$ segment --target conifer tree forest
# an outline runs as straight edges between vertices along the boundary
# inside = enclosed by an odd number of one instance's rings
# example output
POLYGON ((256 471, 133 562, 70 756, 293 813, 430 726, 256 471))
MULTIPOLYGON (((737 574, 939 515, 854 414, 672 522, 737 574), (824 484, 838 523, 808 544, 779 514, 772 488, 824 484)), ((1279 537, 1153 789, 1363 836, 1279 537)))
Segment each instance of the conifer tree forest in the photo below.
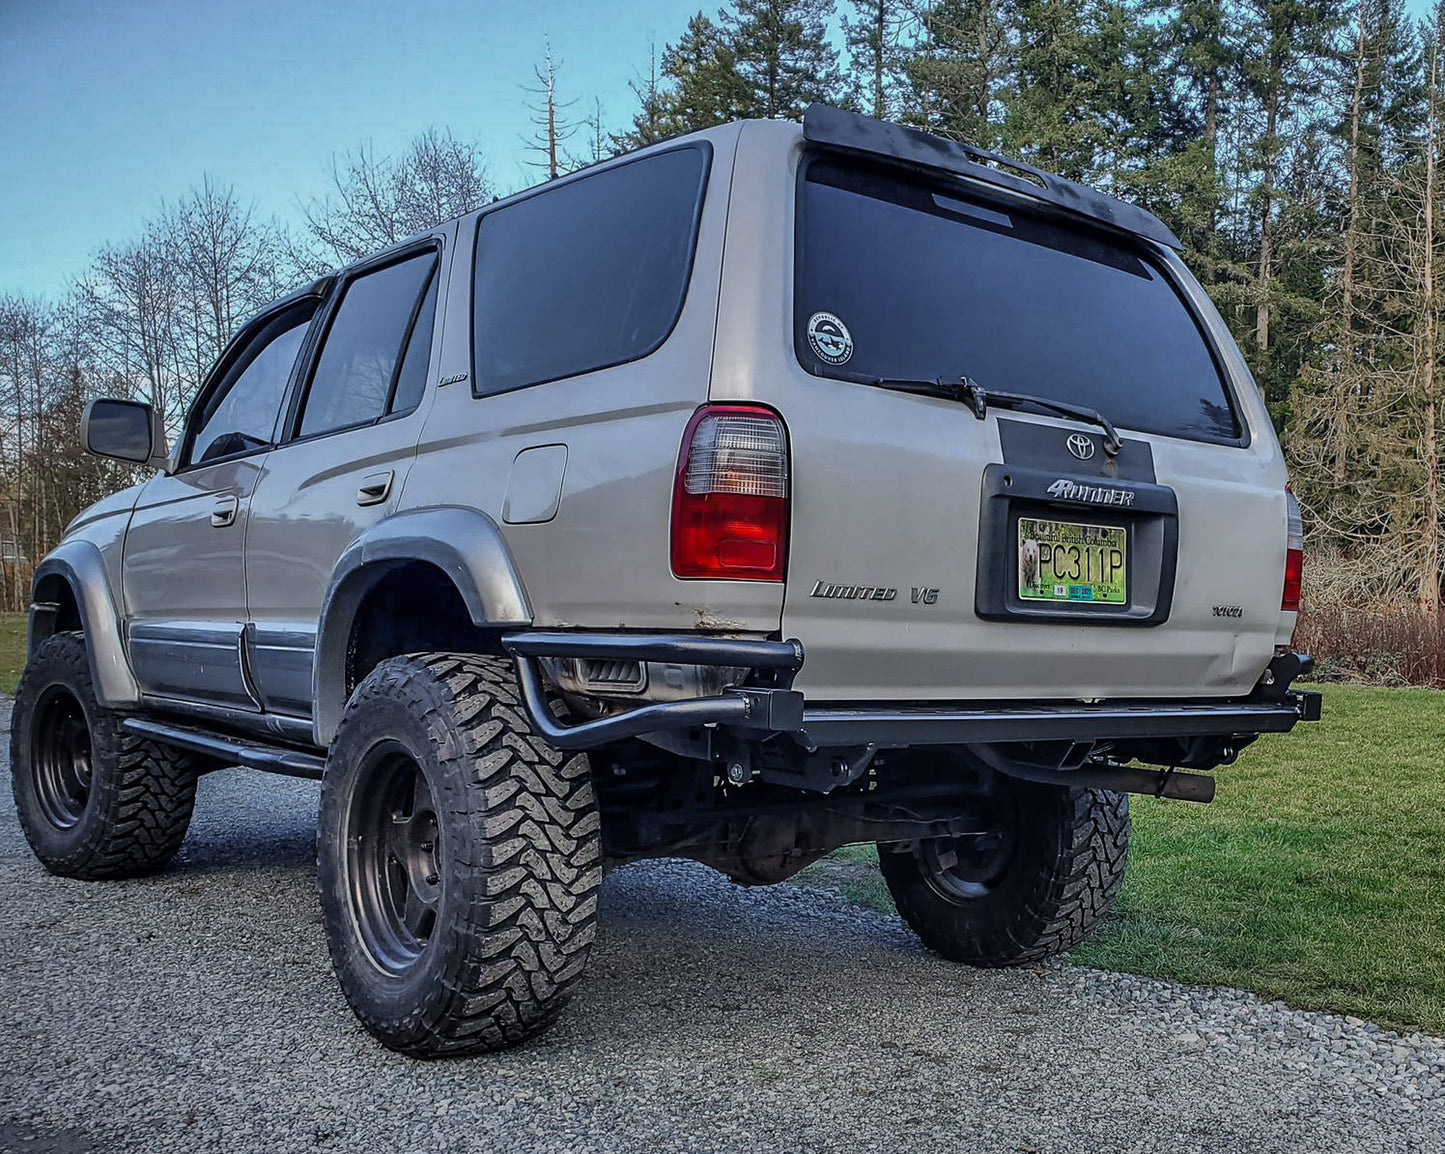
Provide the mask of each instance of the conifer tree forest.
MULTIPOLYGON (((1445 552, 1445 435, 1440 362, 1445 350, 1445 4, 1421 21, 1399 0, 734 0, 719 11, 698 11, 664 43, 638 46, 631 106, 609 122, 594 94, 570 89, 566 63, 538 43, 537 84, 517 93, 538 128, 529 144, 541 180, 683 132, 744 117, 798 118, 811 101, 827 102, 999 151, 1142 205, 1161 217, 1183 241, 1185 259, 1227 319, 1276 421, 1307 522, 1309 600, 1319 608, 1350 606, 1414 615, 1440 628, 1445 552)), ((132 242, 102 249, 59 301, 20 294, 0 297, 0 607, 22 608, 32 564, 84 503, 130 479, 124 470, 79 453, 75 419, 88 396, 121 393, 154 402, 174 428, 209 365, 243 317, 296 282, 508 192, 495 187, 480 151, 454 126, 424 130, 401 155, 381 158, 365 150, 332 163, 329 195, 306 206, 299 228, 264 220, 238 191, 203 182, 139 226, 132 242)))

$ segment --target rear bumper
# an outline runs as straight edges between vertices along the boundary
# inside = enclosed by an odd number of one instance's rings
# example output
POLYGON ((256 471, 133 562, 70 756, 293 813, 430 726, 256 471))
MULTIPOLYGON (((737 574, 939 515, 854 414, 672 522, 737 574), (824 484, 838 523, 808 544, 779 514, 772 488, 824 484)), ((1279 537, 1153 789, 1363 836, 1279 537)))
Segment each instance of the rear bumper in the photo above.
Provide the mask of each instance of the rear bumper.
POLYGON ((516 661, 522 696, 535 730, 560 749, 581 749, 644 734, 712 725, 746 736, 789 734, 808 749, 867 745, 894 747, 1058 740, 1085 741, 1243 735, 1289 731, 1298 721, 1319 719, 1320 694, 1287 688, 1309 660, 1292 654, 1277 658, 1256 694, 1239 700, 1119 700, 1090 703, 1061 701, 873 706, 810 704, 790 685, 804 658, 802 643, 741 640, 684 635, 638 635, 530 632, 505 635, 502 643, 516 661), (550 709, 539 657, 593 657, 745 667, 757 670, 756 686, 730 688, 719 695, 650 705, 578 724, 562 724, 550 709))

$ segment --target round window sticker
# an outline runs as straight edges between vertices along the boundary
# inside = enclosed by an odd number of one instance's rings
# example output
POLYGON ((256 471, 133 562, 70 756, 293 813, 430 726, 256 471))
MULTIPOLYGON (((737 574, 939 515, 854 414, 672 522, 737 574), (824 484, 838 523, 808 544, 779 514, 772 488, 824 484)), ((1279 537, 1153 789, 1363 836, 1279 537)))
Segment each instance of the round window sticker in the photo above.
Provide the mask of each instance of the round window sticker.
POLYGON ((849 359, 853 351, 853 340, 847 327, 836 315, 821 310, 810 317, 807 326, 807 334, 810 347, 821 360, 832 365, 841 365, 849 359))

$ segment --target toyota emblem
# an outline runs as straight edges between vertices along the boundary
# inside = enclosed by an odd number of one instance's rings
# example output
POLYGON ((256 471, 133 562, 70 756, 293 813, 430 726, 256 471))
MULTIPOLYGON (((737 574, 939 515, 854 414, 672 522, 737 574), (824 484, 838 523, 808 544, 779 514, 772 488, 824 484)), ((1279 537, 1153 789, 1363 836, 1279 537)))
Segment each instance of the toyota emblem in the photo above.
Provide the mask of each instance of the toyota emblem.
POLYGON ((1083 461, 1091 459, 1095 453, 1095 445, 1090 438, 1081 434, 1073 434, 1066 440, 1068 451, 1078 460, 1083 461))

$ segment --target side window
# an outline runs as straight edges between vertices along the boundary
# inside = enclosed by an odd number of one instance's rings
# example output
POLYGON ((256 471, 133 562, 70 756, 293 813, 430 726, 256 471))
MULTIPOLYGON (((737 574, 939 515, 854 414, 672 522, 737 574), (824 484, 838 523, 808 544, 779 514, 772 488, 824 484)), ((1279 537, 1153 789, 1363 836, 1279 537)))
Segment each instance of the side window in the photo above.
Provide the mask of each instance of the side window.
POLYGON ((256 336, 194 417, 184 464, 200 464, 266 447, 274 442, 280 409, 291 373, 316 306, 314 302, 308 302, 275 318, 256 336))
POLYGON ((417 406, 423 393, 430 360, 439 277, 433 273, 409 338, 398 374, 391 402, 387 409, 388 415, 409 412, 417 406))
POLYGON ((304 401, 298 435, 303 437, 374 422, 389 413, 416 405, 425 378, 436 297, 429 285, 436 280, 437 255, 432 250, 358 277, 348 284, 326 336, 304 401))
POLYGON ((690 271, 709 153, 703 148, 687 147, 646 157, 536 194, 481 216, 476 239, 474 310, 474 389, 479 393, 495 393, 636 360, 654 351, 666 339, 680 312, 690 271))

